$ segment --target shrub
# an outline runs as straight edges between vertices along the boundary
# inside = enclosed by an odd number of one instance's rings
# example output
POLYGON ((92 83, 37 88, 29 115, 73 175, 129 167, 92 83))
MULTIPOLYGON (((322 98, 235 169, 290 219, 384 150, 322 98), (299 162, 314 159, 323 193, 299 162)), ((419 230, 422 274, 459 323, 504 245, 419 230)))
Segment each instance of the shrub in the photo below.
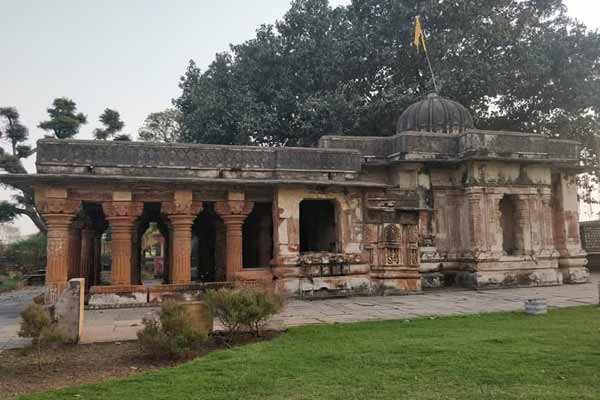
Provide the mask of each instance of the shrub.
POLYGON ((163 358, 178 358, 191 353, 198 348, 198 346, 206 340, 208 336, 208 332, 198 324, 194 323, 194 318, 188 311, 184 305, 169 301, 162 304, 160 314, 159 320, 151 319, 143 319, 144 328, 137 333, 140 345, 144 351, 158 359, 163 358))
POLYGON ((283 304, 283 298, 273 293, 254 289, 225 289, 216 291, 209 291, 206 296, 206 300, 210 308, 213 315, 221 322, 229 336, 229 340, 232 340, 234 336, 244 329, 250 330, 258 337, 270 318, 282 308, 283 304))
POLYGON ((32 346, 36 348, 38 361, 38 368, 42 370, 42 348, 51 343, 56 342, 64 341, 64 336, 59 330, 56 323, 53 322, 48 312, 43 306, 34 303, 28 306, 21 314, 22 319, 20 329, 18 336, 32 339, 32 346))

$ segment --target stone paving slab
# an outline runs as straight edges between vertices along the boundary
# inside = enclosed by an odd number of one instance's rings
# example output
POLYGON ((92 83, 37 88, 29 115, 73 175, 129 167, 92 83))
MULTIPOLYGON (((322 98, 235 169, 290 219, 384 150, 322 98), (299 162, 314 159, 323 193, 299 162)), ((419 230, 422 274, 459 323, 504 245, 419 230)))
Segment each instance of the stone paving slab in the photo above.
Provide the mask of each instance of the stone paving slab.
MULTIPOLYGON (((589 284, 546 287, 488 290, 435 290, 416 295, 377 297, 360 297, 311 301, 293 300, 288 303, 285 309, 274 318, 269 327, 276 329, 309 324, 357 322, 361 321, 410 319, 439 316, 463 315, 494 312, 523 310, 525 299, 544 297, 551 308, 557 308, 599 303, 598 292, 600 273, 594 273, 589 284)), ((136 340, 136 333, 142 326, 142 318, 155 318, 158 314, 159 308, 144 307, 106 310, 86 310, 84 329, 82 343, 136 340)), ((29 341, 18 338, 18 313, 41 291, 37 290, 12 292, 0 295, 0 350, 8 348, 25 346, 29 341)))

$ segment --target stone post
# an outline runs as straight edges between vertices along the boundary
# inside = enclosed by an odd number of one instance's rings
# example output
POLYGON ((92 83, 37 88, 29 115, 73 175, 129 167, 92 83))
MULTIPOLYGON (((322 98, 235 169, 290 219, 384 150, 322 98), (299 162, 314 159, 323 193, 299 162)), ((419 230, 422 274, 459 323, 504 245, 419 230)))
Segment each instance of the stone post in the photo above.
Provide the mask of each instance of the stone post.
POLYGON ((143 210, 143 203, 139 202, 125 201, 110 201, 102 204, 104 212, 108 220, 111 227, 112 264, 111 273, 111 284, 119 286, 122 285, 131 285, 132 251, 132 240, 133 226, 135 221, 141 214, 143 210))
POLYGON ((80 202, 67 199, 66 190, 58 189, 48 189, 46 190, 36 190, 36 206, 45 219, 47 224, 47 251, 46 284, 47 291, 46 296, 46 302, 51 303, 55 302, 67 285, 69 266, 69 229, 71 222, 80 206, 80 202))
POLYGON ((243 193, 235 193, 229 192, 229 201, 220 201, 215 204, 215 211, 223 219, 226 231, 226 267, 225 280, 232 281, 237 279, 237 274, 243 269, 243 244, 242 229, 244 221, 253 208, 254 203, 245 201, 243 193))
POLYGON ((53 308, 53 316, 56 321, 61 332, 66 340, 72 343, 77 343, 82 336, 84 319, 84 289, 85 283, 83 278, 76 278, 68 281, 68 287, 61 294, 58 298, 53 308))
POLYGON ((191 268, 192 234, 191 229, 194 221, 198 213, 202 210, 202 206, 201 202, 193 202, 193 194, 191 191, 175 191, 173 201, 162 203, 161 210, 169 216, 171 228, 171 245, 169 282, 175 284, 189 284, 191 280, 191 268))

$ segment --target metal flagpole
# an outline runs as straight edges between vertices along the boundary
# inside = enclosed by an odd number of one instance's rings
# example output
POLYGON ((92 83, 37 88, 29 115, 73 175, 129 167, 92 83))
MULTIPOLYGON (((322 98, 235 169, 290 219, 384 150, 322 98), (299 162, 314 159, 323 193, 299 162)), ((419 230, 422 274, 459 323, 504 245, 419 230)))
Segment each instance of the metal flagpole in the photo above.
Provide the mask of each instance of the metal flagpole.
POLYGON ((432 78, 433 83, 435 92, 439 94, 439 92, 435 76, 431 63, 428 53, 427 49, 425 49, 425 53, 428 64, 432 78))
POLYGON ((423 31, 419 15, 417 15, 415 19, 415 36, 414 43, 416 47, 418 52, 420 46, 422 45, 424 51, 431 75, 434 87, 435 92, 439 94, 437 83, 433 69, 426 44, 425 35, 423 31))

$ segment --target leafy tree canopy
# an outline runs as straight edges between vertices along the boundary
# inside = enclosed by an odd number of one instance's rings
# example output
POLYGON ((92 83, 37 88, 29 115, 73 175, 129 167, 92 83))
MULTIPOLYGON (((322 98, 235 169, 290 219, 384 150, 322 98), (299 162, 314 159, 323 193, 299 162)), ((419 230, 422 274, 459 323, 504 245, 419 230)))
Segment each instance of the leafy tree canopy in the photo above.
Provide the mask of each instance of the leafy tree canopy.
POLYGON ((49 120, 41 122, 38 127, 46 131, 51 131, 56 138, 61 139, 66 139, 71 138, 76 135, 83 124, 87 123, 87 119, 85 115, 81 113, 77 113, 76 104, 74 101, 67 98, 58 98, 53 101, 53 106, 47 109, 49 116, 49 120))
POLYGON ((104 128, 98 128, 94 130, 94 135, 96 139, 101 140, 106 140, 111 137, 115 136, 116 134, 122 130, 125 124, 121 119, 120 114, 118 111, 106 108, 102 114, 100 115, 99 120, 104 126, 104 128))
POLYGON ((218 55, 204 72, 191 61, 180 81, 181 96, 173 102, 182 115, 183 141, 204 143, 279 145, 315 145, 322 134, 361 135, 390 135, 394 133, 396 119, 406 106, 434 90, 424 57, 412 47, 414 17, 420 14, 426 31, 428 48, 442 96, 456 100, 470 109, 479 128, 530 131, 583 141, 587 163, 595 163, 592 143, 600 128, 600 35, 568 16, 562 0, 466 0, 462 1, 376 0, 353 0, 351 5, 331 8, 326 0, 295 0, 281 21, 260 27, 253 38, 218 55))
POLYGON ((145 141, 149 141, 169 143, 179 142, 181 139, 181 133, 182 129, 181 122, 181 112, 175 109, 166 109, 166 110, 149 114, 146 118, 143 125, 139 130, 138 135, 141 140, 145 141))
POLYGON ((19 158, 28 157, 31 153, 31 147, 20 144, 27 141, 29 134, 28 129, 20 123, 20 116, 16 108, 12 107, 0 107, 0 121, 4 118, 4 126, 0 126, 0 137, 4 136, 9 142, 11 146, 13 156, 17 156, 20 155, 19 158))

